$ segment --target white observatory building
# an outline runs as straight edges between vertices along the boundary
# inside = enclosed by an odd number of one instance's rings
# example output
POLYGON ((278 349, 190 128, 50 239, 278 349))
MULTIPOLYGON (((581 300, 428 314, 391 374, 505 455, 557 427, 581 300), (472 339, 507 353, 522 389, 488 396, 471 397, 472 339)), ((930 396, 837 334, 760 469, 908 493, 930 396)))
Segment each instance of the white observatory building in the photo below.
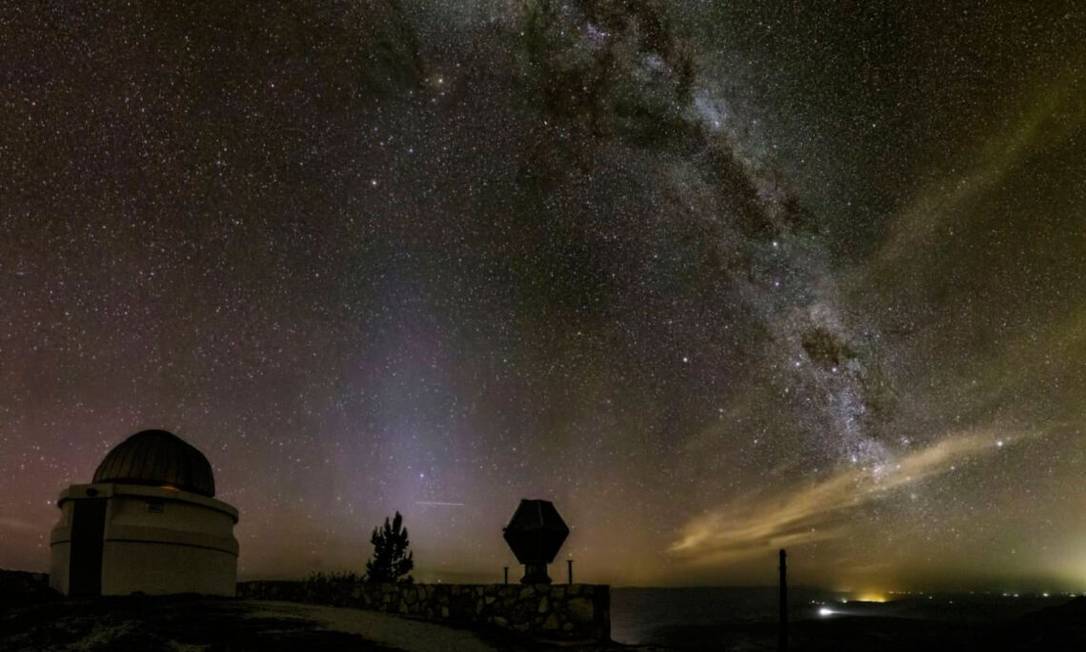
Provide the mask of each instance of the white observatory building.
POLYGON ((59 496, 60 520, 50 533, 51 560, 50 585, 64 595, 78 596, 188 593, 235 596, 238 543, 232 531, 239 518, 237 509, 215 498, 214 479, 210 463, 200 451, 170 432, 148 429, 131 436, 111 450, 98 467, 91 484, 72 485, 59 496))

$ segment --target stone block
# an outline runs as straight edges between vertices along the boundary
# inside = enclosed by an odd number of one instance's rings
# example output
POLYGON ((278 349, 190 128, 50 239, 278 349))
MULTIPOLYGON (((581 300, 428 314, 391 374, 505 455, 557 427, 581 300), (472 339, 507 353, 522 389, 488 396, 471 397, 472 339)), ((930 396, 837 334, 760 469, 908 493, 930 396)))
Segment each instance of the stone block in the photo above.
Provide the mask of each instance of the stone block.
POLYGON ((573 622, 581 624, 592 624, 594 617, 594 605, 590 600, 584 597, 578 597, 572 599, 568 602, 567 609, 573 622))

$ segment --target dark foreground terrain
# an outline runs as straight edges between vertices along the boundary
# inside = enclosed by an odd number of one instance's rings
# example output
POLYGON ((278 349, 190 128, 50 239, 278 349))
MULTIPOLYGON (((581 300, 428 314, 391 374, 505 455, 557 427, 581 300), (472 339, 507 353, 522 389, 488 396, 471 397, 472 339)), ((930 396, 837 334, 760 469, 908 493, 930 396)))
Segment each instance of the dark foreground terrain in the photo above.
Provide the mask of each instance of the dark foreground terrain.
MULTIPOLYGON (((62 600, 42 583, 40 576, 0 571, 0 652, 78 651, 83 652, 142 652, 164 650, 175 652, 214 652, 383 650, 484 652, 490 650, 539 651, 558 649, 550 646, 367 611, 291 603, 205 598, 194 596, 144 597, 62 600)), ((835 606, 830 617, 799 617, 792 625, 790 650, 889 652, 912 650, 931 652, 940 650, 1043 651, 1086 650, 1086 598, 1079 597, 1058 605, 1009 607, 1006 601, 939 604, 930 600, 900 600, 885 604, 851 603, 835 606)), ((651 646, 606 646, 606 650, 721 650, 730 651, 776 650, 777 626, 768 622, 666 625, 658 621, 638 638, 651 646)), ((647 610, 625 610, 630 617, 640 613, 645 624, 652 619, 647 610)))
POLYGON ((407 652, 449 651, 484 652, 495 650, 534 652, 556 648, 494 632, 480 632, 399 617, 379 612, 296 603, 187 596, 140 596, 65 600, 50 590, 37 575, 0 571, 0 652, 151 652, 160 650, 174 652, 310 652, 400 650, 407 652))
MULTIPOLYGON (((518 641, 496 639, 468 631, 373 612, 298 604, 176 596, 159 598, 128 597, 91 600, 55 601, 6 608, 0 615, 0 650, 11 652, 83 651, 92 652, 143 652, 161 650, 177 652, 276 652, 297 651, 314 652, 388 650, 422 651, 553 650, 557 648, 518 641)), ((850 616, 832 619, 799 621, 792 627, 792 650, 844 651, 1030 650, 1086 650, 1086 599, 1081 598, 1070 604, 1033 614, 1015 622, 993 625, 950 623, 917 619, 850 616)), ((607 648, 614 650, 776 650, 776 628, 768 623, 711 627, 684 627, 664 634, 670 642, 666 647, 607 648)))
POLYGON ((265 613, 248 602, 178 597, 174 598, 126 598, 74 601, 59 601, 7 609, 0 617, 0 651, 84 650, 120 651, 183 650, 278 651, 297 650, 329 651, 338 650, 390 650, 359 635, 325 629, 320 622, 287 612, 265 613))
MULTIPOLYGON (((1086 598, 1021 600, 976 597, 964 602, 960 599, 903 599, 885 603, 834 602, 795 611, 790 629, 790 650, 826 652, 883 652, 912 651, 933 652, 938 650, 1007 652, 1086 651, 1086 598), (825 607, 830 613, 819 615, 819 607, 825 607)), ((778 630, 773 618, 762 617, 718 623, 657 623, 642 630, 636 640, 674 650, 768 651, 777 649, 778 630)))

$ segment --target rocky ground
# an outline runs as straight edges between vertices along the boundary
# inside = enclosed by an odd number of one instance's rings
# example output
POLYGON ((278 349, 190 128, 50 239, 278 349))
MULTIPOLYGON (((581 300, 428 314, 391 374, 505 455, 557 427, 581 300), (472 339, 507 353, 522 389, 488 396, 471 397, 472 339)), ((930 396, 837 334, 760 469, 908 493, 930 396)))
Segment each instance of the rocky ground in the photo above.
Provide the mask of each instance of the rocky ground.
POLYGON ((10 607, 15 606, 41 603, 57 599, 58 595, 48 587, 48 578, 47 574, 4 570, 0 568, 0 613, 10 607))
POLYGON ((213 651, 362 650, 397 649, 351 631, 325 627, 321 619, 299 606, 297 610, 260 603, 185 597, 153 598, 130 597, 108 599, 59 601, 7 609, 0 617, 0 649, 13 652, 76 651, 109 651, 128 652, 162 650, 181 652, 213 651))

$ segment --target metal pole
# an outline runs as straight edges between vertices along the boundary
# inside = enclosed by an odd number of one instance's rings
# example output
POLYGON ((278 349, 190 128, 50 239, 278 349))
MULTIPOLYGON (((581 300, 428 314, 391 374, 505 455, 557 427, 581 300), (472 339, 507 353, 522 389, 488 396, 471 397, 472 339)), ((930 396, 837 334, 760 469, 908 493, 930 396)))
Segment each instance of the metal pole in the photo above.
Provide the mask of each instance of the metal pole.
POLYGON ((509 573, 509 569, 508 565, 503 567, 504 573, 504 584, 508 584, 509 573))
POLYGON ((787 652, 788 646, 788 609, 787 586, 787 568, 786 551, 780 548, 779 555, 779 635, 778 648, 779 652, 787 652))
POLYGON ((573 559, 567 559, 568 575, 568 584, 573 585, 573 559))

